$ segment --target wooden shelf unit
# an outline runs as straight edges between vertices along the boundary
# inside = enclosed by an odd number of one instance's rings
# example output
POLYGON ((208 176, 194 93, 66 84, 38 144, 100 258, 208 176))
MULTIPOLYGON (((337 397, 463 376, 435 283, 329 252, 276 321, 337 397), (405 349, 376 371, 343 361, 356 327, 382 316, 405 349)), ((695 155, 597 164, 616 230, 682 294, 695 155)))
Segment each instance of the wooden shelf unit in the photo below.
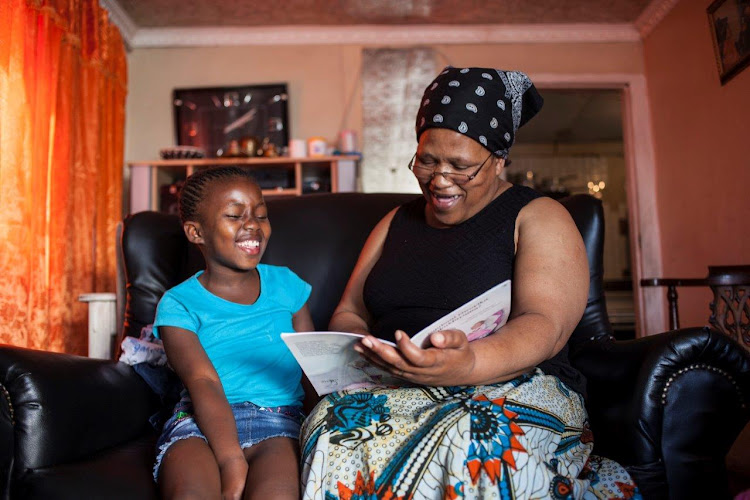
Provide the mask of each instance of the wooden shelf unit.
MULTIPOLYGON (((264 158, 214 158, 135 161, 126 163, 130 170, 130 213, 145 210, 161 210, 161 188, 184 179, 200 168, 222 165, 236 165, 269 173, 273 169, 285 170, 289 173, 287 179, 293 182, 284 182, 276 188, 264 187, 263 192, 265 197, 280 196, 298 196, 303 194, 304 182, 312 173, 316 179, 324 179, 330 183, 330 188, 319 192, 334 192, 355 190, 356 168, 359 156, 335 156, 295 158, 286 157, 264 158), (342 187, 340 167, 347 167, 342 187)), ((260 179, 261 184, 268 183, 260 179)))

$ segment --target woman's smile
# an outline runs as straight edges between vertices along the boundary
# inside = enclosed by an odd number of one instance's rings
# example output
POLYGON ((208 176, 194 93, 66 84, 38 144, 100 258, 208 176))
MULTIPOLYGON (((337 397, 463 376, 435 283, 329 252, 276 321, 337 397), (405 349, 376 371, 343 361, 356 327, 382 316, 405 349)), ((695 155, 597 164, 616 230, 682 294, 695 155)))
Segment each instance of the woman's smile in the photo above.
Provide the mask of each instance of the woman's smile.
POLYGON ((452 194, 437 193, 434 191, 430 190, 430 197, 433 205, 437 210, 444 211, 450 210, 453 207, 460 201, 461 195, 459 194, 452 194))
POLYGON ((486 206, 503 190, 511 185, 499 178, 504 162, 491 156, 484 146, 467 136, 446 128, 429 128, 422 133, 415 159, 418 164, 426 165, 423 169, 432 170, 429 174, 415 174, 427 203, 425 214, 429 225, 440 228, 454 226, 468 220, 486 206))

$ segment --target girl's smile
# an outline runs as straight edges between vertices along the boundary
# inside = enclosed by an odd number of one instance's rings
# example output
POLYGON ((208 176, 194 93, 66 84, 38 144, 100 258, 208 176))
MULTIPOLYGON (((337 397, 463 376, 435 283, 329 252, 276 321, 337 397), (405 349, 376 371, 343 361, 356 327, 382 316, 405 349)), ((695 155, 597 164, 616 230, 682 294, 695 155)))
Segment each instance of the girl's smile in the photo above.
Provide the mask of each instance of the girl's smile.
POLYGON ((262 231, 255 231, 248 234, 243 234, 235 241, 240 250, 250 255, 260 255, 261 249, 265 250, 265 245, 262 244, 264 240, 262 231))
POLYGON ((237 245, 241 250, 246 252, 251 255, 257 255, 260 251, 260 246, 261 242, 260 238, 253 238, 251 239, 241 240, 237 242, 237 245))

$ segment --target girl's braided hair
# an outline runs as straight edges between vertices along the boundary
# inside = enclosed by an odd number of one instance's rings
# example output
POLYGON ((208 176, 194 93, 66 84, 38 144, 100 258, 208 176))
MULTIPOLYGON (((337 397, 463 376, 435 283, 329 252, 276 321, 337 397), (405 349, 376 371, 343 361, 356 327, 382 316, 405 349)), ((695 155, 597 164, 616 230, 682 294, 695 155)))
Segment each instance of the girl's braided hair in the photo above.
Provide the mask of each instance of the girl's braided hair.
POLYGON ((188 177, 185 182, 180 191, 178 204, 179 208, 179 213, 182 223, 199 218, 198 208, 205 195, 208 186, 215 181, 220 180, 226 180, 234 178, 246 178, 257 184, 251 173, 250 169, 234 166, 218 166, 197 171, 188 177))

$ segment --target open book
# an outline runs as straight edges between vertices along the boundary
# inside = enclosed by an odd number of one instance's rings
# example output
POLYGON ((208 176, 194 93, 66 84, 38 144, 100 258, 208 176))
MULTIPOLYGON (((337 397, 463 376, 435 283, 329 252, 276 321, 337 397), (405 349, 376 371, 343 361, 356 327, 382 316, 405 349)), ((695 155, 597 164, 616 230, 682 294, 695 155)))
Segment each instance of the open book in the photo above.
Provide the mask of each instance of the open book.
MULTIPOLYGON (((373 365, 352 348, 364 335, 341 332, 303 332, 301 333, 282 333, 281 336, 307 376, 318 394, 322 395, 341 390, 375 385, 398 386, 403 385, 404 381, 373 365)), ((463 331, 471 341, 484 337, 500 329, 507 321, 511 303, 511 280, 506 280, 483 293, 425 328, 413 336, 411 340, 417 345, 424 348, 429 346, 429 338, 432 333, 445 330, 456 329, 463 331)))

